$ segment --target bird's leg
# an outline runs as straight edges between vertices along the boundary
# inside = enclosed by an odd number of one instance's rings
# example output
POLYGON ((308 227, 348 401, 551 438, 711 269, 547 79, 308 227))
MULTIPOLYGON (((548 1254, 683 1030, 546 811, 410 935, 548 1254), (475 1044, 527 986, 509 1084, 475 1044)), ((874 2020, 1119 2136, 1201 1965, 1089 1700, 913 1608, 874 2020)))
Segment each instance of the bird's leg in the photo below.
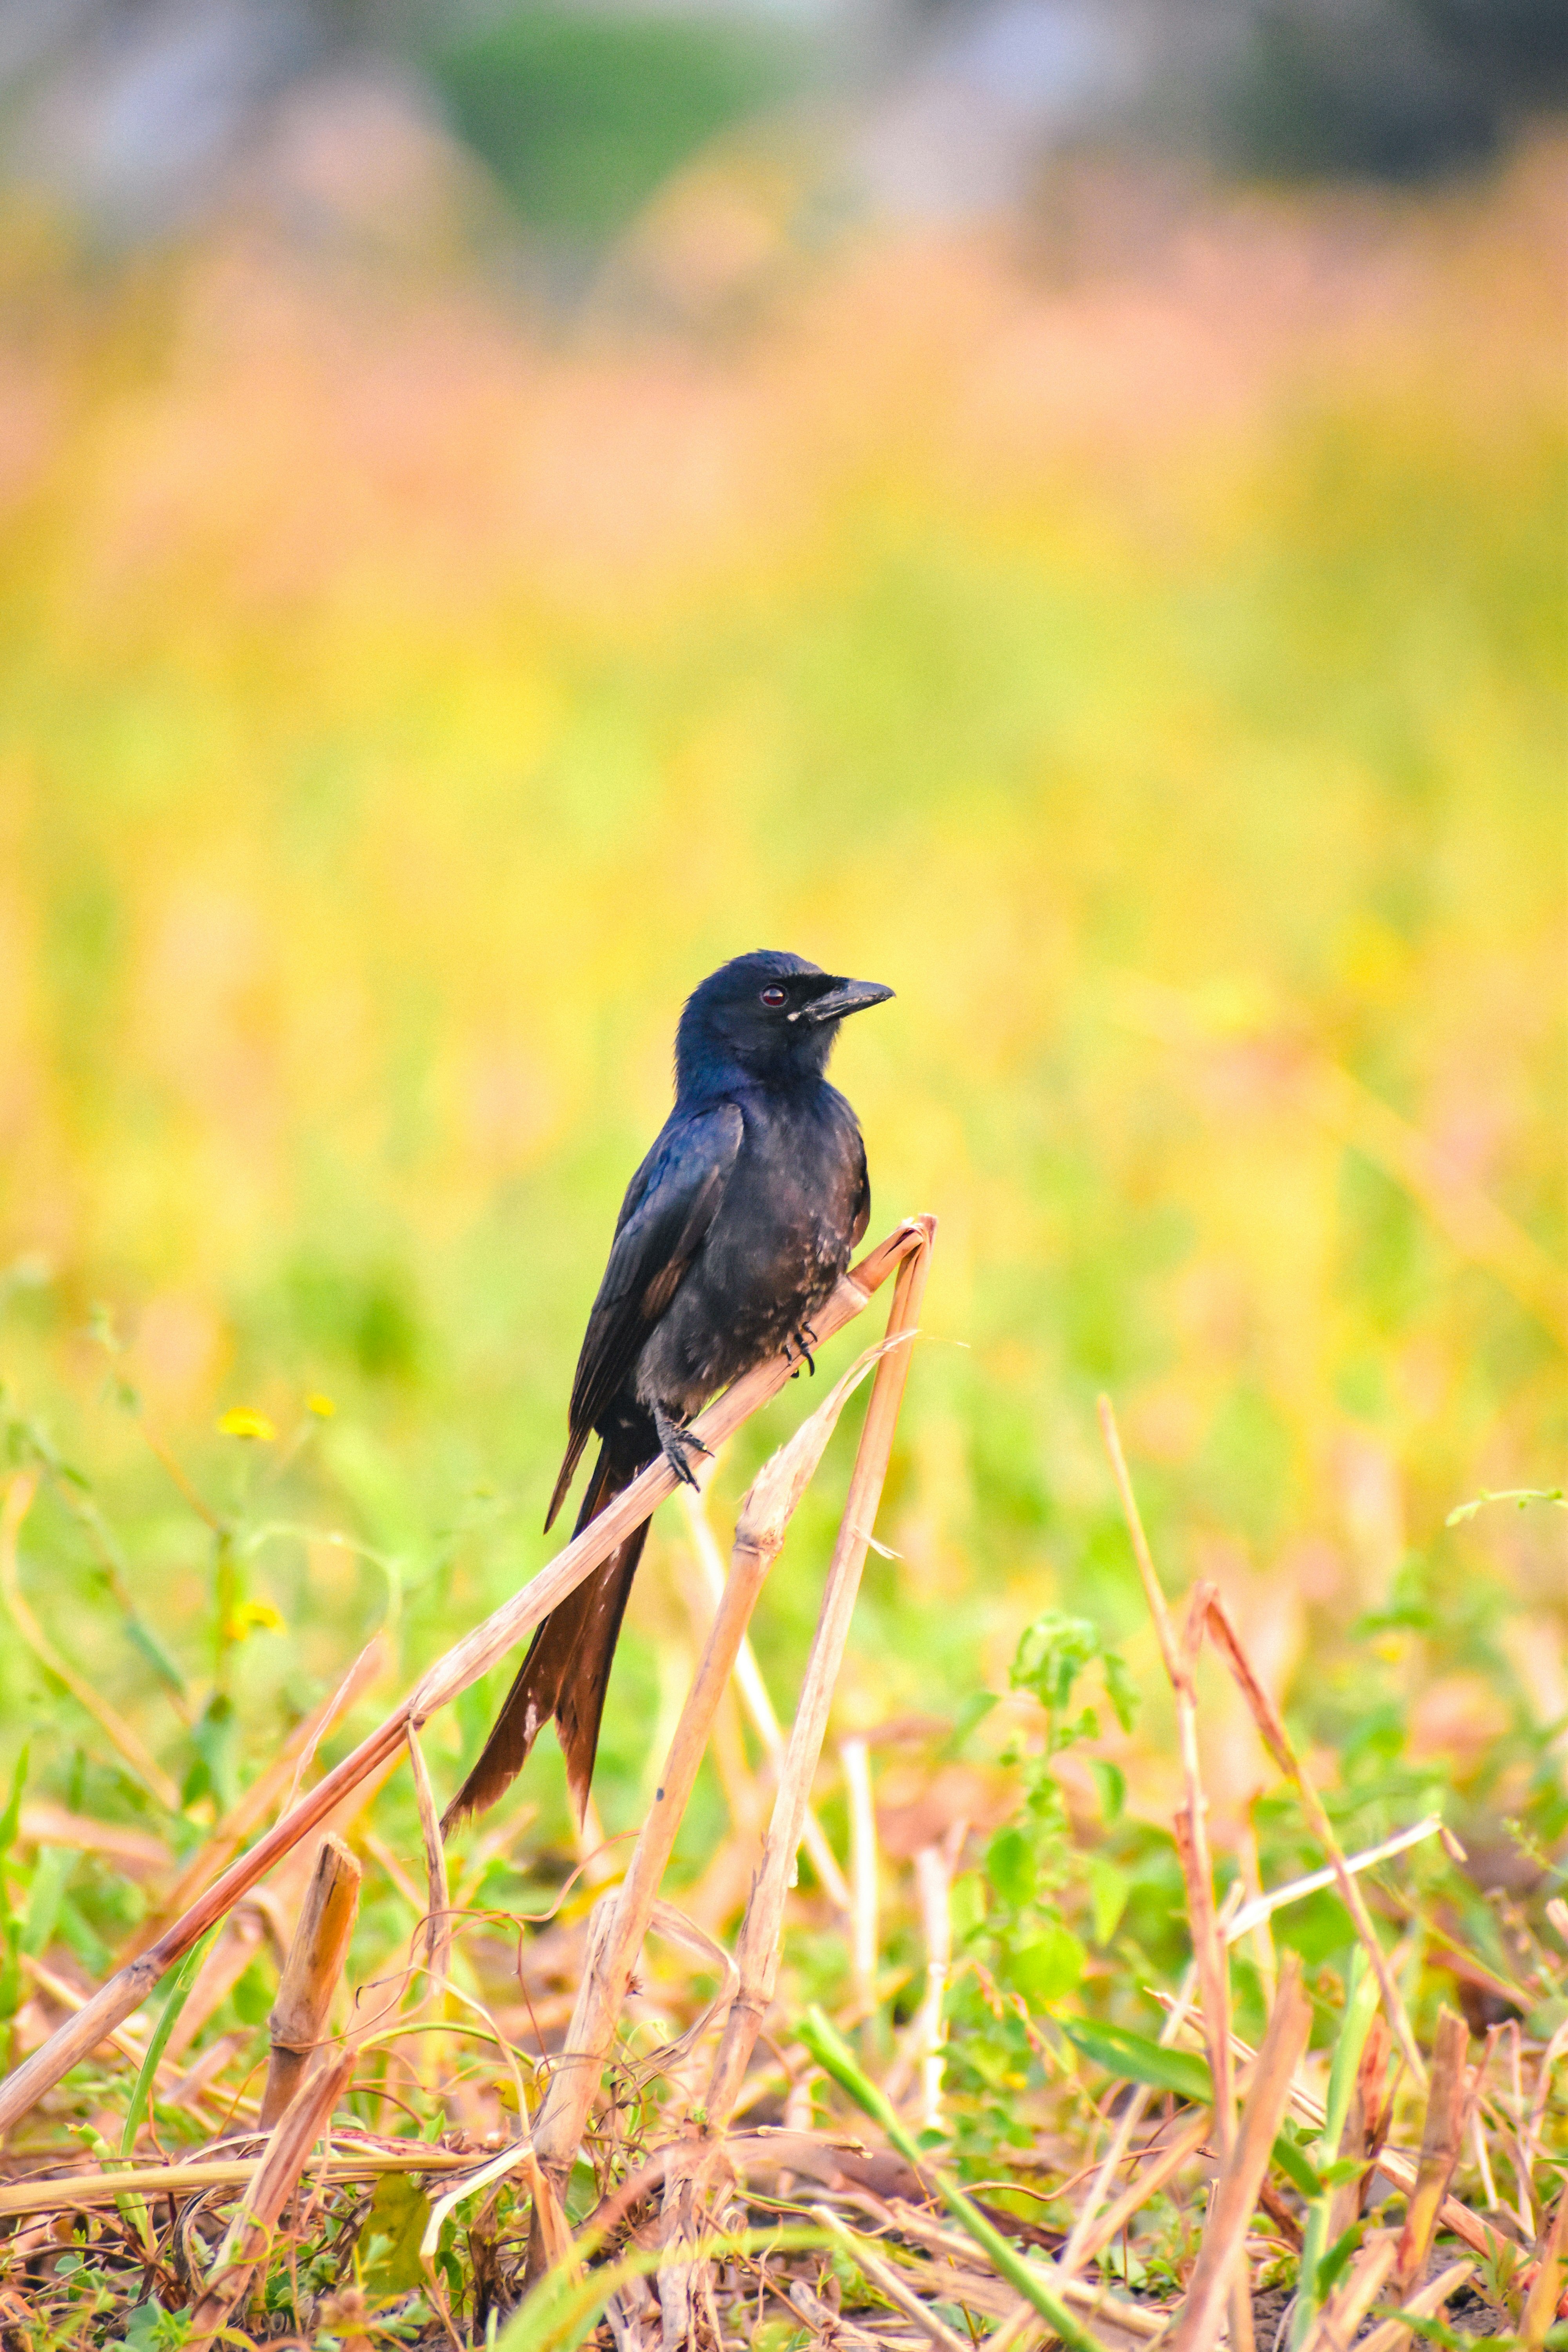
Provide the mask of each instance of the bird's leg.
MULTIPOLYGON (((804 1360, 811 1375, 815 1376, 815 1360, 808 1342, 818 1344, 817 1336, 808 1324, 803 1324, 793 1335, 794 1347, 804 1360)), ((786 1344, 786 1355, 790 1352, 786 1344)))
POLYGON ((698 1483, 689 1456, 692 1454, 710 1457, 712 1451, 688 1428, 678 1423, 657 1403, 653 1409, 655 1426, 664 1455, 679 1481, 694 1487, 698 1483))

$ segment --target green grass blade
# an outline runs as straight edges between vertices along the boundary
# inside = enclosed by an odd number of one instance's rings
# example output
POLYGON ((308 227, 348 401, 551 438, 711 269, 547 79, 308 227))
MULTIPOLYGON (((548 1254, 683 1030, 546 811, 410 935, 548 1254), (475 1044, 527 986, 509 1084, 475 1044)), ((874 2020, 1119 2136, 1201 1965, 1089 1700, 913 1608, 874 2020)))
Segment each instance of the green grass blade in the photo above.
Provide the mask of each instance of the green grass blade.
POLYGON ((813 2005, 800 2030, 800 2038, 809 2052, 861 2110, 875 2120, 905 2159, 930 2177, 951 2214, 984 2250, 997 2271, 1013 2284, 1074 2352, 1101 2352, 1097 2338, 1075 2318, 1036 2266, 1025 2261, 1004 2236, 954 2183, 935 2168, 895 2113, 883 2093, 862 2073, 825 2013, 813 2005))

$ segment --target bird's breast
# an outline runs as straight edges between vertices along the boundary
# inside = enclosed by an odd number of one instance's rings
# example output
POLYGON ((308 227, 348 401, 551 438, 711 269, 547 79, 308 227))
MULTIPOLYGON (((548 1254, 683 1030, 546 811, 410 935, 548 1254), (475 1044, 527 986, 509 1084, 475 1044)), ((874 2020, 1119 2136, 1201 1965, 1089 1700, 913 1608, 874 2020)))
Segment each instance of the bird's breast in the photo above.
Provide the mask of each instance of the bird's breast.
POLYGON ((745 1370, 776 1354, 830 1295, 849 1261, 863 1164, 859 1136, 847 1108, 835 1097, 826 1107, 783 1115, 747 1115, 745 1133, 720 1208, 671 1306, 646 1344, 638 1361, 637 1385, 640 1398, 688 1414, 745 1370))

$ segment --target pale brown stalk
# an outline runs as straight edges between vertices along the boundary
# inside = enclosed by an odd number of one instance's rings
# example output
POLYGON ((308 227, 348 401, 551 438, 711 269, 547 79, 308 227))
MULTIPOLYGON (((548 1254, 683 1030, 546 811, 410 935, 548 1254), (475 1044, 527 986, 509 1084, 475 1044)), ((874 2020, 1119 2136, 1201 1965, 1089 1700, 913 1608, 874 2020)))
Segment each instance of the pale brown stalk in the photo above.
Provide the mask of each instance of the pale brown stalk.
MULTIPOLYGON (((784 1752, 784 1734, 748 1634, 737 1654, 734 1680, 747 1714, 776 1778, 784 1752)), ((681 1498, 697 1558, 711 1601, 716 1605, 722 1591, 726 1570, 720 1547, 706 1515, 704 1489, 689 1486, 681 1489, 681 1498)), ((803 1844, 819 1882, 829 1899, 841 1913, 848 1915, 851 1900, 847 1885, 816 1811, 808 1805, 803 1827, 803 1844)))
POLYGON ((1283 1970, 1231 2156, 1222 2170, 1187 2297, 1172 2339, 1172 2352, 1206 2352, 1215 2340, 1233 2273, 1238 2264, 1279 2127, 1289 2098, 1292 2075, 1307 2046, 1312 2010, 1300 1984, 1299 1966, 1292 1960, 1283 1970))
POLYGON ((256 2268, 267 2259, 276 2223, 340 2097, 350 2081, 357 2053, 350 2046, 319 2052, 279 2120, 250 2178, 239 2211, 225 2240, 205 2290, 191 2312, 186 2345, 195 2352, 210 2344, 228 2326, 230 2315, 249 2292, 256 2268))
POLYGON ((1438 2014, 1418 2170, 1399 2243, 1393 2284, 1394 2294, 1402 2296, 1422 2274, 1462 2147, 1467 2116, 1468 2031, 1462 2017, 1444 2007, 1438 2014))
POLYGON ((406 1739, 425 1852, 426 1873, 426 1898, 425 1915, 425 1944, 429 1995, 439 2009, 449 1970, 453 1935, 444 1847, 434 1795, 416 1728, 412 1721, 406 1727, 406 1739))
MULTIPOLYGON (((1387 2121, 1387 2072, 1392 2036, 1381 2011, 1372 2019, 1357 2070, 1356 2079, 1338 2154, 1342 2158, 1353 2158, 1369 2163, 1381 2142, 1387 2121)), ((1327 2242, 1331 2247, 1361 2214, 1368 2174, 1365 2170, 1355 2179, 1343 2183, 1333 2191, 1327 2230, 1327 2242)))
POLYGON ((876 2046, 877 1971, 879 1939, 879 1857, 868 1742, 862 1735, 853 1735, 839 1742, 839 1755, 845 1777, 849 1827, 850 1946, 851 1979, 856 2007, 863 2018, 864 2048, 871 2053, 876 2046))
MULTIPOLYGON (((1065 2276, 1057 2265, 1050 2272, 1049 2283, 1065 2301, 1089 2313, 1100 2313, 1108 2323, 1125 2332, 1152 2338, 1165 2333, 1167 2315, 1142 2308, 1113 2295, 1104 2284, 1065 2276)), ((866 2198, 859 2200, 868 2210, 879 2210, 893 2221, 900 2234, 952 2258, 954 2264, 972 2264, 977 2257, 975 2241, 931 2220, 930 2215, 900 2200, 880 2200, 866 2198)), ((1014 2288, 997 2276, 954 2268, 921 2276, 935 2296, 942 2297, 944 2279, 951 2290, 947 2299, 973 2303, 973 2308, 991 2308, 996 2315, 1033 2313, 1034 2305, 1021 2305, 1014 2288)), ((986 2341, 994 2347, 1006 2328, 986 2341)))
POLYGON ((1366 2314, 1385 2283, 1396 2257, 1396 2239, 1392 2231, 1379 2233, 1363 2247, 1318 2316, 1301 2347, 1301 2352, 1349 2352, 1366 2314))
MULTIPOLYGON (((591 1936, 573 2017, 535 2124, 534 2146, 541 2166, 559 2189, 564 2185, 658 1900, 658 1891, 705 1751, 718 1706, 727 1690, 741 1641, 772 1565, 783 1546, 790 1517, 816 1470, 847 1398, 876 1360, 889 1361, 886 1347, 862 1359, 761 1471, 745 1500, 737 1523, 731 1570, 657 1785, 655 1796, 620 1890, 604 1899, 591 1936)), ((886 1344, 900 1360, 907 1357, 910 1334, 899 1331, 886 1344)), ((530 2255, 536 2272, 542 2259, 543 2247, 536 2240, 530 2255)))
POLYGON ((1336 1887, 1350 1914, 1377 1980, 1383 2005, 1415 2084, 1426 2087, 1426 2073, 1399 1989, 1361 1892, 1308 1769, 1296 1752, 1279 1712, 1253 1669, 1222 1596, 1211 1588, 1206 1612, 1210 1635, 1226 1661, 1249 1706, 1259 1735, 1279 1769, 1292 1781, 1312 1834, 1324 1852, 1333 1871, 1336 1887))
MULTIPOLYGON (((1235 2089, 1229 2035, 1229 1982, 1226 1949, 1216 1921, 1197 1727, 1195 1669, 1215 1588, 1203 1581, 1194 1589, 1180 1643, 1155 1570, 1110 1399, 1102 1394, 1098 1405, 1103 1436, 1174 1701, 1185 1802, 1172 1823, 1187 1892, 1189 1922, 1202 1998, 1205 2030, 1215 2094, 1215 2127, 1222 2165, 1228 2161, 1236 2140, 1235 2089)), ((1251 2305, 1243 2280, 1237 2286, 1231 2313, 1231 2352, 1252 2352, 1251 2305)))
POLYGON ((1222 2155, 1228 2156, 1234 2135, 1234 2085, 1229 2035, 1228 1969, 1215 1922, 1198 1739, 1194 1672, 1215 1588, 1201 1582, 1194 1591, 1184 1637, 1179 1640, 1152 1557, 1110 1400, 1102 1394, 1098 1407, 1102 1434, 1175 1706, 1186 1805, 1173 1825, 1188 1896, 1189 1919, 1203 2005, 1205 2031, 1215 2097, 1215 2126, 1222 2155))
POLYGON ((271 2053, 259 2116, 259 2128, 269 2131, 289 2104, 325 2030, 330 2003, 342 1970, 358 1905, 361 1872, 357 1860, 341 1840, 330 1834, 321 1841, 268 2020, 271 2053))
MULTIPOLYGON (((722 2124, 731 2110, 774 1989, 787 1889, 848 1632, 907 1375, 910 1350, 899 1346, 879 1361, 825 1589, 821 1610, 762 1857, 736 1950, 741 1985, 729 2012, 713 2068, 707 2104, 711 2117, 722 2124)), ((889 1339, 914 1330, 929 1267, 935 1220, 927 1218, 921 1227, 921 1242, 900 1266, 889 1318, 889 1339)))
MULTIPOLYGON (((0 2220, 33 2213, 90 2208, 111 2203, 122 2194, 150 2198, 197 2194, 214 2188, 236 2187, 252 2179, 257 2158, 213 2158, 39 2178, 0 2187, 0 2220)), ((344 2182, 378 2179, 384 2175, 436 2176, 472 2169, 474 2158, 409 2141, 399 2149, 364 2148, 333 2154, 321 2168, 323 2179, 344 2182)))
POLYGON ((1461 2261, 1449 2266, 1410 2296, 1399 2313, 1384 2321, 1362 2338, 1355 2352, 1402 2352, 1413 2332, 1407 2322, 1418 2318, 1433 2318, 1474 2273, 1475 2264, 1461 2261))
MULTIPOLYGON (((1075 2217, 1072 2231, 1058 2262, 1061 2274, 1070 2276, 1089 2258, 1086 2251, 1096 2216, 1124 2158, 1133 2132, 1143 2115, 1150 2095, 1149 2086, 1138 2085, 1123 2104, 1110 2145, 1075 2217)), ((1165 2016, 1159 2039, 1162 2046, 1170 2046, 1190 2011, 1196 1977, 1195 1967, 1189 1967, 1174 2007, 1165 2016)))
POLYGON ((973 2352, 967 2338, 962 2338, 901 2280, 894 2268, 879 2257, 867 2241, 848 2230, 830 2208, 818 2204, 808 2209, 816 2221, 858 2268, 864 2276, 942 2352, 973 2352))
POLYGON ((967 1822, 954 1822, 942 1842, 920 1847, 914 1857, 916 1885, 927 1954, 927 1980, 924 1999, 911 2027, 911 2045, 916 2060, 921 2095, 921 2128, 942 2129, 945 2032, 944 2002, 952 1958, 951 1895, 954 1868, 967 1832, 967 1822))
MULTIPOLYGON (((11 2129, 54 2084, 142 2003, 167 1969, 286 1853, 326 1821, 340 1802, 376 1770, 397 1760, 409 1723, 419 1724, 480 1677, 560 1603, 676 1486, 675 1474, 661 1455, 522 1589, 438 1661, 398 1707, 210 1885, 147 1949, 114 1973, 85 2006, 0 2084, 0 2137, 11 2129)), ((911 1256, 923 1262, 935 1223, 929 1217, 907 1221, 849 1271, 815 1320, 823 1341, 862 1311, 872 1293, 911 1256)), ((782 1355, 742 1378, 697 1420, 695 1432, 714 1449, 785 1385, 791 1370, 782 1355)))
POLYGON ((1079 2238, 1075 2231, 1073 2249, 1074 2267, 1081 2270, 1112 2242, 1136 2213, 1204 2147, 1213 2132, 1213 2118, 1208 2110, 1193 2116, 1165 2146, 1155 2152, 1132 2182, 1079 2238))
POLYGON ((1535 2249, 1536 2273, 1527 2297, 1521 2323, 1521 2341, 1527 2352, 1538 2352, 1556 2317, 1563 2282, 1564 2247, 1568 2240, 1568 2189, 1560 2192, 1555 2207, 1542 2229, 1535 2249))
MULTIPOLYGON (((1493 2257, 1517 2249, 1517 2242, 1498 2231, 1450 2194, 1441 2208, 1440 2226, 1482 2256, 1493 2257)), ((1406 2193, 1415 2189, 1418 2168, 1416 2158, 1384 2145, 1376 2157, 1377 2169, 1406 2193)), ((1321 2130, 1324 2122, 1323 2102, 1298 2081, 1291 2084, 1290 2103, 1304 2121, 1321 2130)), ((1232 2035, 1232 2048, 1237 2059, 1250 2063, 1257 2054, 1242 2038, 1232 2035)), ((1172 1997, 1156 1992, 1155 1999, 1169 2005, 1172 1997)))
POLYGON ((36 1496, 38 1481, 37 1472, 26 1470, 15 1473, 7 1484, 0 1516, 0 1590, 19 1635, 49 1675, 61 1684, 79 1706, 94 1720, 134 1775, 168 1812, 177 1815, 182 1809, 178 1789, 153 1757, 137 1732, 49 1641, 20 1591, 17 1562, 19 1531, 36 1496))

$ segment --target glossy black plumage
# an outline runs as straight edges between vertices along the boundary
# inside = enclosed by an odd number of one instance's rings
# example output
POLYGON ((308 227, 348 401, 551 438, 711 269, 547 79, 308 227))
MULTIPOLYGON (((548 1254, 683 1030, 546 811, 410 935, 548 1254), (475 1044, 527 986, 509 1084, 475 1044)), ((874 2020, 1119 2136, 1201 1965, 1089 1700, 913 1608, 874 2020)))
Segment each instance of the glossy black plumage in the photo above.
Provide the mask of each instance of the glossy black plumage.
MULTIPOLYGON (((809 1349, 811 1318, 831 1294, 869 1219, 869 1191, 863 1144, 852 1108, 824 1076, 839 1020, 893 993, 880 985, 836 979, 797 956, 762 950, 732 961, 703 982, 685 1005, 676 1038, 676 1106, 626 1192, 570 1395, 568 1444, 545 1525, 552 1523, 592 1433, 601 1444, 576 1522, 579 1531, 661 1451, 688 1480, 695 1442, 686 1425, 717 1391, 782 1349, 809 1349)), ((554 1716, 576 1804, 586 1805, 611 1659, 647 1529, 646 1522, 541 1625, 479 1758, 447 1813, 447 1823, 492 1803, 521 1766, 542 1726, 554 1716)))

